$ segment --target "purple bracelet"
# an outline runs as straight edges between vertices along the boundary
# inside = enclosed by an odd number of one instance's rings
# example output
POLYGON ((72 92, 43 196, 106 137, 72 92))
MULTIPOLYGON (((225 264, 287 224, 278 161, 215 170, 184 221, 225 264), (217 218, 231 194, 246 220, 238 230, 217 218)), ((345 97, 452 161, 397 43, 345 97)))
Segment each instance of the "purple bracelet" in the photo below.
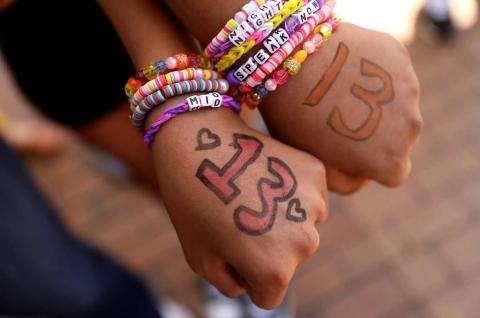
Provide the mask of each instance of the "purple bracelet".
POLYGON ((144 134, 144 142, 146 147, 150 148, 156 134, 163 125, 170 120, 176 117, 178 114, 190 111, 195 111, 205 107, 216 108, 222 107, 234 109, 239 114, 241 109, 240 104, 231 97, 227 95, 221 95, 218 93, 212 93, 205 95, 197 95, 188 97, 184 103, 168 108, 162 115, 158 117, 149 130, 144 134))

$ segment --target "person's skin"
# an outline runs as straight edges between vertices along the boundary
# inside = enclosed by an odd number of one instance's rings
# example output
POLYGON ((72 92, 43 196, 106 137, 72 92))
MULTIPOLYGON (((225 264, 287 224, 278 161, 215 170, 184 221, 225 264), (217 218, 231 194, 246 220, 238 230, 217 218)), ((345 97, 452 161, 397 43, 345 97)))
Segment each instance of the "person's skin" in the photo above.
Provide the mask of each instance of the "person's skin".
MULTIPOLYGON (((192 269, 211 283, 227 296, 234 297, 246 291, 258 306, 269 309, 277 306, 281 301, 295 271, 318 247, 320 237, 314 224, 327 220, 327 193, 324 165, 312 156, 282 144, 249 128, 229 108, 185 113, 167 123, 156 136, 152 151, 161 195, 181 242, 187 260, 192 269)), ((178 52, 191 52, 192 47, 183 31, 169 21, 169 14, 153 0, 99 0, 102 6, 114 24, 137 66, 142 66, 153 60, 178 52)), ((168 107, 184 101, 184 97, 171 99, 161 107, 149 114, 147 127, 168 107)))
MULTIPOLYGON (((407 52, 404 47, 390 36, 344 23, 321 51, 308 58, 299 75, 291 79, 287 85, 279 88, 263 104, 260 109, 272 134, 281 141, 313 154, 327 165, 328 186, 330 190, 345 193, 351 193, 363 186, 369 178, 390 186, 396 186, 402 183, 410 173, 410 150, 417 142, 422 126, 422 118, 419 111, 419 84, 407 52)), ((214 0, 164 0, 189 30, 204 46, 246 1, 244 0, 218 1, 214 0)))

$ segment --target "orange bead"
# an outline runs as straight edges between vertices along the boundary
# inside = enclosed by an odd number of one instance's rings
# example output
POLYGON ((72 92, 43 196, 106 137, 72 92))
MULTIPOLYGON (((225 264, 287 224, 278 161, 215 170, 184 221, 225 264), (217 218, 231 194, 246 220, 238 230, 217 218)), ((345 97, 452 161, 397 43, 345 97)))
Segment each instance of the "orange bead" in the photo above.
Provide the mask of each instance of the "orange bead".
POLYGON ((177 66, 176 69, 178 70, 182 70, 188 68, 189 64, 189 62, 188 55, 184 53, 178 53, 180 54, 175 54, 173 57, 175 58, 177 62, 177 66))
POLYGON ((305 50, 301 50, 297 52, 296 52, 294 56, 293 56, 295 60, 301 63, 305 62, 308 56, 308 52, 305 50))

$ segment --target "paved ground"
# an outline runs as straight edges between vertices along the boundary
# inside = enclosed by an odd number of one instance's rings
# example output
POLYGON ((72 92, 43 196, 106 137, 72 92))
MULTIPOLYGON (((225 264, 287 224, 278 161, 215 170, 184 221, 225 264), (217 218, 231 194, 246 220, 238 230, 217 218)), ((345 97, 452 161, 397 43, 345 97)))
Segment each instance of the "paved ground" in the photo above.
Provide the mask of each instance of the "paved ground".
MULTIPOLYGON (((322 229, 323 247, 304 267, 295 279, 294 289, 298 304, 298 318, 321 317, 347 318, 352 317, 422 317, 473 318, 480 317, 480 209, 480 140, 478 131, 480 121, 480 26, 459 36, 452 46, 432 46, 418 40, 410 47, 423 87, 423 108, 426 124, 421 146, 414 155, 414 172, 408 183, 396 191, 374 186, 348 199, 333 196, 331 219, 322 229)), ((195 278, 184 262, 176 237, 167 217, 158 213, 159 205, 153 196, 143 192, 141 188, 128 182, 111 178, 92 166, 82 146, 73 142, 66 153, 50 159, 30 159, 29 164, 40 186, 49 194, 67 224, 80 236, 100 247, 143 276, 155 292, 167 292, 191 306, 198 305, 195 278)))

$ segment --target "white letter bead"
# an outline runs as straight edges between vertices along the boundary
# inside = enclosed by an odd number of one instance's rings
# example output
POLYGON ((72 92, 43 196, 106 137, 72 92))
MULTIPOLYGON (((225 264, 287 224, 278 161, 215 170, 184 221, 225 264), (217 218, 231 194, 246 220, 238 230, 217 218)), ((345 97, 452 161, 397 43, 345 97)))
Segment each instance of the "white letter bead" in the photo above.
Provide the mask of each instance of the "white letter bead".
POLYGON ((240 26, 240 28, 243 34, 246 38, 249 38, 255 31, 247 21, 244 21, 240 26))
POLYGON ((263 65, 270 57, 270 55, 263 49, 262 49, 256 53, 254 57, 255 62, 259 65, 263 65))
POLYGON ((264 42, 264 45, 268 52, 272 54, 276 52, 280 47, 280 44, 275 40, 273 36, 269 36, 264 42))
POLYGON ((317 1, 311 1, 305 6, 312 9, 312 14, 320 9, 320 6, 317 1))
POLYGON ((221 107, 223 102, 223 96, 217 92, 215 92, 210 94, 213 101, 211 106, 215 108, 221 107))
POLYGON ((205 95, 201 95, 200 98, 201 102, 201 106, 204 107, 212 106, 214 101, 213 95, 212 97, 211 94, 207 94, 205 95))
POLYGON ((296 17, 300 22, 301 24, 305 24, 307 21, 309 17, 309 16, 305 7, 301 7, 296 13, 295 12, 292 16, 296 17))
POLYGON ((276 14, 282 10, 283 6, 283 2, 280 0, 270 0, 268 3, 268 4, 273 10, 274 14, 276 14))
POLYGON ((238 69, 234 74, 235 78, 239 81, 241 82, 245 80, 248 76, 248 74, 244 71, 242 67, 238 69))
POLYGON ((263 16, 266 19, 264 20, 269 20, 274 16, 274 12, 272 8, 268 5, 263 5, 263 6, 259 8, 260 12, 263 16))
POLYGON ((282 28, 278 28, 273 34, 274 39, 281 45, 288 41, 289 37, 289 35, 286 31, 286 30, 282 28))
POLYGON ((194 111, 198 110, 201 106, 201 101, 199 96, 191 96, 187 98, 187 102, 189 107, 189 111, 194 111))
POLYGON ((248 16, 248 20, 255 29, 258 29, 265 24, 265 20, 262 16, 262 15, 256 12, 255 12, 248 16))
POLYGON ((253 73, 257 68, 258 66, 253 58, 249 58, 247 62, 243 65, 242 69, 249 75, 253 73))
POLYGON ((230 34, 229 37, 230 42, 236 46, 238 46, 242 45, 245 41, 246 39, 241 29, 237 29, 230 34))

